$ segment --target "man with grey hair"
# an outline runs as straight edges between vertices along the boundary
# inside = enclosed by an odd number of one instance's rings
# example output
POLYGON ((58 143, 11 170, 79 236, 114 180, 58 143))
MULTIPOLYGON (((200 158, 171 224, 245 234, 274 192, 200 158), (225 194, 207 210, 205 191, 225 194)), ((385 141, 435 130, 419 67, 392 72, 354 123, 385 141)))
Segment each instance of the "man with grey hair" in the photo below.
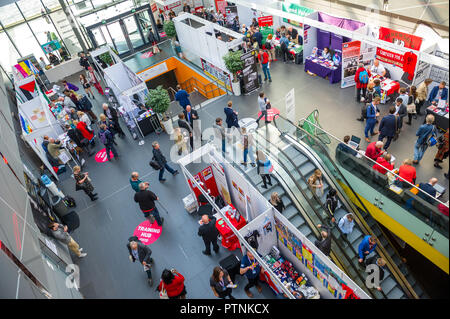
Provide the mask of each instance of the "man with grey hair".
POLYGON ((159 177, 159 181, 163 183, 166 179, 162 178, 165 170, 166 169, 174 176, 178 174, 178 170, 175 170, 170 167, 167 163, 167 161, 165 157, 161 152, 159 143, 155 140, 152 144, 153 150, 153 160, 157 162, 161 168, 160 167, 159 177))
POLYGON ((112 122, 114 129, 115 133, 118 133, 121 138, 125 137, 125 134, 119 124, 119 120, 117 111, 112 107, 109 107, 107 103, 103 103, 102 106, 104 115, 112 122))
POLYGON ((139 178, 139 173, 137 172, 132 172, 131 175, 130 182, 131 186, 135 192, 139 192, 139 186, 142 182, 139 178))
POLYGON ((153 224, 153 217, 159 226, 163 226, 164 218, 160 218, 158 210, 154 202, 159 199, 156 194, 149 190, 149 183, 145 182, 141 182, 139 185, 139 190, 134 196, 134 201, 138 203, 145 217, 153 224))
POLYGON ((137 237, 131 237, 127 246, 129 253, 129 258, 133 263, 137 260, 144 266, 144 270, 147 274, 148 279, 148 283, 151 287, 153 285, 151 269, 151 265, 155 261, 150 257, 152 253, 151 249, 147 246, 141 243, 137 237))

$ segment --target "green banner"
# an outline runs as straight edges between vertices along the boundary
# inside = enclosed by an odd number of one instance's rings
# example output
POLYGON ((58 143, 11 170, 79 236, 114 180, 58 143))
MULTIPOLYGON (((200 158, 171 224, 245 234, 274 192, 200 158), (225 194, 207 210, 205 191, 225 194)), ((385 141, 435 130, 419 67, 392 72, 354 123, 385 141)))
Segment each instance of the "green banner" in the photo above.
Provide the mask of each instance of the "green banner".
POLYGON ((262 35, 262 41, 263 45, 265 43, 267 38, 269 34, 274 34, 274 31, 272 27, 260 27, 260 31, 262 35))
MULTIPOLYGON (((308 15, 314 12, 315 10, 302 6, 292 3, 290 4, 282 4, 282 11, 285 12, 291 13, 303 17, 308 15)), ((283 21, 290 24, 300 27, 303 27, 301 23, 288 19, 283 18, 283 21)))

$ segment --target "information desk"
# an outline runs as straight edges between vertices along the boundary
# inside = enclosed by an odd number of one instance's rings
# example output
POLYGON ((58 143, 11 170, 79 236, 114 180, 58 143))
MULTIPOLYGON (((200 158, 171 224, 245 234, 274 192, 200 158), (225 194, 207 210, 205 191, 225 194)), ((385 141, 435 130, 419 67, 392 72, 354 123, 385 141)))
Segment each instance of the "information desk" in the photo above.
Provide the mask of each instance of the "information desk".
POLYGON ((391 79, 382 77, 378 75, 377 75, 370 77, 370 82, 371 82, 375 79, 380 79, 381 88, 382 94, 381 99, 381 103, 385 104, 385 103, 389 101, 389 96, 397 92, 400 88, 400 83, 391 79))
POLYGON ((145 136, 155 131, 155 127, 159 127, 159 120, 157 116, 152 110, 145 112, 136 117, 136 120, 139 127, 142 132, 143 135, 145 136))
POLYGON ((435 118, 435 120, 434 124, 440 129, 444 131, 446 131, 449 127, 449 111, 448 104, 446 104, 443 108, 439 108, 435 105, 431 105, 426 109, 426 113, 428 114, 432 114, 435 118))
MULTIPOLYGON (((227 249, 231 251, 236 249, 240 247, 239 241, 237 237, 222 218, 216 220, 216 226, 222 238, 222 246, 227 249)), ((239 230, 247 224, 246 220, 241 215, 238 220, 233 216, 233 212, 235 209, 231 204, 221 209, 221 212, 225 214, 225 215, 235 228, 239 230)), ((217 218, 218 214, 215 215, 217 218)))
POLYGON ((50 69, 46 70, 44 70, 44 72, 48 79, 50 83, 54 83, 58 81, 62 80, 70 76, 83 70, 83 69, 79 63, 79 58, 75 57, 77 58, 72 58, 71 60, 65 61, 61 63, 58 65, 54 66, 50 69))
POLYGON ((313 73, 319 76, 324 78, 328 77, 331 84, 341 82, 341 65, 335 66, 332 61, 321 57, 310 56, 305 59, 305 72, 313 73))

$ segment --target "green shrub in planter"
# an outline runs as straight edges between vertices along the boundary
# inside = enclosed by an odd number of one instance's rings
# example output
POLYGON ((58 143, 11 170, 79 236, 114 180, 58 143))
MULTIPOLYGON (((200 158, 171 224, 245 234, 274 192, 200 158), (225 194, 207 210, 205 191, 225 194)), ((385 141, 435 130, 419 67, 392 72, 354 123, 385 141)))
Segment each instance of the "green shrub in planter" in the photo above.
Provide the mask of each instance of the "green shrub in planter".
POLYGON ((103 61, 105 63, 110 66, 111 65, 112 65, 114 61, 113 60, 111 54, 108 52, 104 52, 106 53, 103 53, 99 55, 99 59, 103 61))
POLYGON ((237 80, 236 73, 244 68, 244 61, 241 61, 241 57, 242 53, 241 51, 230 51, 223 57, 225 65, 229 72, 233 74, 233 82, 237 82, 237 80))
POLYGON ((145 101, 146 106, 151 108, 157 113, 161 114, 163 118, 163 121, 167 121, 168 117, 166 113, 169 107, 170 103, 170 98, 167 90, 162 87, 162 84, 155 89, 151 89, 149 90, 149 94, 146 96, 145 101))
POLYGON ((173 21, 165 21, 164 24, 163 29, 167 36, 167 37, 171 38, 175 38, 176 36, 176 29, 173 21))

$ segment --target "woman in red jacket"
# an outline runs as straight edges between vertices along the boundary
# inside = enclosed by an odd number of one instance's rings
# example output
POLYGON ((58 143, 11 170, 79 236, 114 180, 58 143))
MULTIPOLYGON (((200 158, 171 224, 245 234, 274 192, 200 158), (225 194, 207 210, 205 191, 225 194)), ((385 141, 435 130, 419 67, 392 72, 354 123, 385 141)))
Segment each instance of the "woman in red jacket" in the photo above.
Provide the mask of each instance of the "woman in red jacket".
POLYGON ((354 80, 355 80, 357 92, 357 96, 356 98, 357 102, 364 102, 366 93, 367 85, 368 85, 371 74, 368 68, 366 69, 362 63, 358 63, 358 68, 355 74, 354 80), (361 89, 363 92, 362 97, 361 94, 361 89))
POLYGON ((174 269, 171 270, 165 269, 162 274, 160 283, 157 289, 160 291, 163 287, 166 291, 169 299, 186 299, 186 291, 184 283, 185 278, 179 273, 174 269))
POLYGON ((376 164, 373 165, 373 169, 384 175, 387 173, 387 170, 393 171, 394 167, 393 163, 391 163, 391 155, 387 153, 386 153, 383 155, 378 157, 376 161, 376 164))
POLYGON ((86 123, 77 121, 78 120, 74 120, 73 123, 80 132, 81 132, 82 136, 90 141, 92 140, 94 136, 93 132, 89 131, 87 127, 86 123))

